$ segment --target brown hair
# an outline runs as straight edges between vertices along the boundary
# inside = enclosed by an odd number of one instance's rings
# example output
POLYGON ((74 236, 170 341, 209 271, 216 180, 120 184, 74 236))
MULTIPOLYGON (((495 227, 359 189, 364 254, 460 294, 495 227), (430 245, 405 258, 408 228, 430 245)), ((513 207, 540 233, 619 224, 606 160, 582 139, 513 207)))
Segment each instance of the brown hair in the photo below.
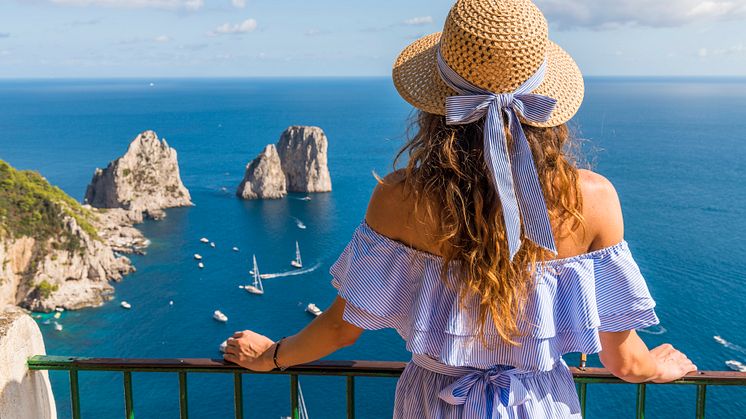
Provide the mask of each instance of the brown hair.
MULTIPOLYGON (((479 306, 479 334, 486 345, 485 325, 489 317, 501 340, 516 345, 515 338, 523 334, 520 320, 534 283, 534 273, 538 263, 551 257, 550 253, 525 238, 521 248, 511 263, 509 256, 501 206, 483 156, 483 125, 481 121, 467 125, 447 126, 444 117, 420 111, 412 126, 416 132, 398 154, 395 163, 406 154, 410 159, 402 172, 405 192, 413 194, 415 205, 414 214, 421 220, 436 220, 436 239, 443 258, 443 280, 445 281, 451 262, 457 261, 461 269, 460 284, 460 300, 462 305, 468 295, 476 295, 479 306)), ((531 149, 554 231, 573 231, 582 225, 582 199, 578 184, 578 171, 568 147, 573 143, 568 129, 564 124, 556 127, 539 128, 523 125, 531 149)), ((509 146, 512 141, 510 133, 506 130, 509 146)))

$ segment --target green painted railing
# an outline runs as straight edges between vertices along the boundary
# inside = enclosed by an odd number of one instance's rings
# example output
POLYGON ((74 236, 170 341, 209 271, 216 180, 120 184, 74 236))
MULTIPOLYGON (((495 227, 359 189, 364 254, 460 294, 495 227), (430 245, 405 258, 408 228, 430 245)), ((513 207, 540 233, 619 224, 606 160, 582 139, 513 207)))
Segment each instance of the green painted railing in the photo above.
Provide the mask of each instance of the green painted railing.
MULTIPOLYGON (((177 372, 179 384, 180 418, 188 419, 188 375, 195 373, 215 373, 234 374, 234 406, 235 418, 240 419, 244 418, 242 378, 243 374, 258 374, 220 360, 202 359, 134 359, 88 358, 49 356, 34 356, 27 361, 30 370, 69 370, 72 419, 81 419, 78 377, 79 371, 99 371, 122 372, 123 376, 126 419, 134 419, 132 384, 132 372, 177 372)), ((399 377, 406 364, 398 362, 352 361, 321 361, 294 367, 284 371, 273 371, 260 374, 282 374, 290 376, 290 395, 291 417, 299 418, 298 393, 298 377, 302 375, 323 376, 346 376, 347 408, 347 418, 355 418, 355 377, 399 377)), ((746 386, 746 373, 718 371, 698 371, 670 384, 696 386, 696 419, 705 418, 706 387, 716 385, 746 386)), ((585 416, 588 384, 609 383, 625 383, 604 369, 598 368, 570 368, 578 386, 581 409, 585 416)), ((645 418, 645 397, 648 384, 637 384, 636 418, 645 418)))

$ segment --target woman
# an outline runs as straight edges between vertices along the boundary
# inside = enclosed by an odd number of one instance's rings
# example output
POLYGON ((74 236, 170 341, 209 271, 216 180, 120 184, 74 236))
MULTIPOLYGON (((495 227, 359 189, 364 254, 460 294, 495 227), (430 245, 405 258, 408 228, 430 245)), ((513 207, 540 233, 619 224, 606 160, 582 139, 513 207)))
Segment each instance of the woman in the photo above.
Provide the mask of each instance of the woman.
POLYGON ((573 59, 547 37, 547 23, 540 11, 528 0, 461 0, 451 9, 443 32, 425 37, 406 48, 394 66, 394 82, 402 97, 419 109, 418 131, 402 151, 409 157, 407 167, 386 177, 374 191, 366 217, 330 273, 339 294, 331 308, 297 335, 276 342, 250 331, 238 332, 229 341, 225 359, 252 370, 265 371, 313 361, 354 343, 364 329, 396 328, 413 355, 396 388, 395 418, 493 418, 580 418, 580 409, 572 377, 561 355, 571 352, 598 353, 603 364, 615 375, 628 382, 669 382, 697 369, 691 361, 669 344, 649 350, 634 330, 658 323, 652 298, 624 239, 620 203, 613 187, 603 176, 576 168, 566 152, 571 139, 565 124, 577 111, 583 98, 583 79, 573 59))

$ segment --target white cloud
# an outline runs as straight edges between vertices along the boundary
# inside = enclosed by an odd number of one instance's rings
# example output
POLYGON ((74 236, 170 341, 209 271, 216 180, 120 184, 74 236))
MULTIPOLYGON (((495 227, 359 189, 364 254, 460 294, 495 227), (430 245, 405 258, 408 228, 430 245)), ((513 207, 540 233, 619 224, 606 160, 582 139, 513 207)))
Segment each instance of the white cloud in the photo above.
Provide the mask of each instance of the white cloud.
POLYGON ((157 36, 152 40, 158 43, 166 43, 171 41, 171 39, 169 36, 165 35, 161 35, 157 36))
POLYGON ((201 9, 204 5, 204 0, 47 0, 53 3, 62 5, 83 6, 98 6, 128 8, 152 8, 194 11, 201 9))
POLYGON ((686 24, 699 22, 746 19, 746 0, 584 0, 536 0, 537 5, 546 15, 548 20, 559 27, 565 29, 581 27, 596 29, 611 29, 628 26, 663 27, 681 26, 686 24))
POLYGON ((233 6, 237 8, 245 8, 247 3, 247 0, 231 0, 233 6))
POLYGON ((415 26, 419 26, 433 24, 433 20, 432 16, 423 16, 419 17, 416 17, 408 19, 403 22, 404 25, 415 26))
POLYGON ((242 34, 252 32, 257 28, 257 20, 249 18, 243 21, 243 22, 235 24, 225 23, 219 26, 212 31, 207 34, 211 36, 215 36, 225 34, 242 34))
POLYGON ((746 53, 746 44, 741 43, 728 47, 711 49, 705 48, 701 48, 697 51, 697 55, 703 58, 713 56, 722 56, 738 54, 742 54, 746 53))

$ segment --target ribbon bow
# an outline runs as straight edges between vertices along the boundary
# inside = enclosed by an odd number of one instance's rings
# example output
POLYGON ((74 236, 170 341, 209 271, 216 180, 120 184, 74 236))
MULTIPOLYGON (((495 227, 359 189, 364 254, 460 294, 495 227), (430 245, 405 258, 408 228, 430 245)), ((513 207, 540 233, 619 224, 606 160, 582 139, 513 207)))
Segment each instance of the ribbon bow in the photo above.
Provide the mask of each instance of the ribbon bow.
POLYGON ((492 173, 492 179, 501 202, 511 261, 521 246, 521 218, 524 226, 526 237, 540 246, 556 254, 556 249, 545 201, 529 144, 522 127, 519 116, 525 120, 540 123, 548 121, 557 103, 555 99, 530 92, 538 88, 544 79, 547 66, 545 61, 534 75, 512 93, 496 94, 474 86, 450 68, 438 51, 438 65, 442 80, 460 95, 446 98, 446 120, 449 125, 469 124, 485 117, 484 138, 485 159, 492 173), (506 118, 513 139, 512 146, 509 151, 505 133, 503 114, 506 118))
POLYGON ((475 371, 460 378, 439 392, 439 398, 452 405, 464 405, 464 411, 462 416, 476 418, 482 416, 483 411, 485 419, 492 419, 495 405, 498 405, 498 413, 505 410, 509 407, 519 406, 530 399, 529 393, 519 379, 509 372, 514 367, 498 366, 482 371, 475 371))

